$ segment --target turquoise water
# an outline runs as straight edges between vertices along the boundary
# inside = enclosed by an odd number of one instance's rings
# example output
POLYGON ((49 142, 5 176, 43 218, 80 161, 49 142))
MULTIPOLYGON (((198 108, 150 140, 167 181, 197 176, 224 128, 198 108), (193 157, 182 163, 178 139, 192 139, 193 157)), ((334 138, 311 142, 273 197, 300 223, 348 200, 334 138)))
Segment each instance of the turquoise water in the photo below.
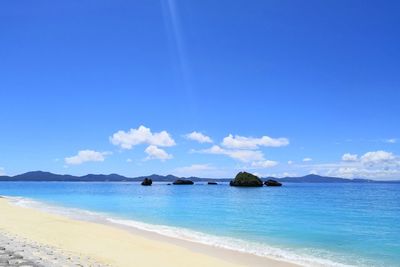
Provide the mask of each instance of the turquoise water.
MULTIPOLYGON (((24 197, 64 208, 76 208, 100 213, 108 220, 118 223, 155 231, 180 238, 191 239, 212 245, 236 249, 259 255, 265 255, 313 266, 345 265, 368 266, 400 266, 400 185, 392 184, 304 184, 288 183, 280 188, 237 188, 222 184, 215 186, 199 184, 192 186, 169 186, 165 184, 154 184, 150 187, 143 187, 136 183, 8 182, 0 182, 0 195, 24 197)), ((70 213, 78 211, 71 209, 70 213)))

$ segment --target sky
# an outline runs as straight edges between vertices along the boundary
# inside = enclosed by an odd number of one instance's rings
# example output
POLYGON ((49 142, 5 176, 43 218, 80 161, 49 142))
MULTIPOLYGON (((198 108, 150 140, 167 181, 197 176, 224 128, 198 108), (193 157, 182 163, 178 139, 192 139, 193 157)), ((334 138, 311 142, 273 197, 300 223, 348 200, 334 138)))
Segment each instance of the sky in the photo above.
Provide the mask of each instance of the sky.
POLYGON ((22 0, 0 2, 0 174, 13 175, 29 171, 40 170, 63 174, 84 175, 88 173, 116 173, 132 177, 152 174, 230 178, 240 171, 248 171, 261 176, 297 176, 314 174, 353 178, 370 178, 380 180, 400 179, 400 21, 398 1, 341 1, 205 0, 199 1, 167 0, 105 1, 101 0, 35 1, 22 0))

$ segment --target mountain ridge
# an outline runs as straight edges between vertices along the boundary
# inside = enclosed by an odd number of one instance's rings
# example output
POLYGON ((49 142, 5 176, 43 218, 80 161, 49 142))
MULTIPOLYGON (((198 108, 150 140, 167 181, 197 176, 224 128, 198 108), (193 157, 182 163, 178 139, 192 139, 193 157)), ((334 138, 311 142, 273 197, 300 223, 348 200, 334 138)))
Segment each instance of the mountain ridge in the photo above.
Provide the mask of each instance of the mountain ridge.
MULTIPOLYGON (((177 179, 189 179, 195 182, 204 182, 211 181, 228 182, 234 178, 213 178, 189 177, 180 177, 173 175, 163 175, 153 174, 146 176, 128 177, 113 173, 109 174, 89 174, 81 176, 77 176, 66 174, 55 174, 50 172, 40 171, 31 171, 13 176, 0 176, 0 181, 8 182, 17 181, 28 181, 35 182, 51 181, 74 182, 137 182, 141 181, 145 178, 149 178, 156 182, 172 182, 177 179)), ((305 183, 400 183, 400 180, 394 180, 380 181, 376 180, 359 178, 351 179, 336 177, 322 176, 313 174, 297 177, 285 177, 281 178, 271 177, 266 177, 260 178, 264 181, 271 179, 277 180, 281 182, 292 183, 290 182, 305 183)))

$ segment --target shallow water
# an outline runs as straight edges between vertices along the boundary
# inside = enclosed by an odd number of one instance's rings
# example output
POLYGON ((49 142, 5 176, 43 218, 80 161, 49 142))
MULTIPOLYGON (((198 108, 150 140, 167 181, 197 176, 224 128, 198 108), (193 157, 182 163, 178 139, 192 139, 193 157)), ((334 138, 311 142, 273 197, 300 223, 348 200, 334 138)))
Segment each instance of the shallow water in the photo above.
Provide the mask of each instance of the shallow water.
MULTIPOLYGON (((156 183, 149 187, 144 187, 136 183, 84 183, 62 182, 0 182, 0 195, 23 197, 63 207, 65 212, 78 213, 64 208, 73 208, 98 212, 111 221, 186 239, 193 239, 203 243, 240 250, 259 255, 267 255, 278 258, 310 265, 400 266, 400 184, 308 184, 286 183, 283 187, 241 188, 231 187, 226 184, 212 185, 197 184, 193 186, 170 186, 156 183)), ((90 216, 86 212, 82 216, 90 216)), ((25 201, 25 205, 32 203, 25 201)))

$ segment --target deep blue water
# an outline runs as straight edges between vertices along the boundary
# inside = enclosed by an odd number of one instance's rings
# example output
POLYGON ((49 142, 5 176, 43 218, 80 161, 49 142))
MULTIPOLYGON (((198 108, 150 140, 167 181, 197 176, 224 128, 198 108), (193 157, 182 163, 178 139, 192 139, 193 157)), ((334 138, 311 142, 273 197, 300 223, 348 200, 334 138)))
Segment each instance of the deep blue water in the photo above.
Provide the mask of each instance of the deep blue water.
POLYGON ((304 263, 310 265, 327 265, 342 264, 362 266, 400 266, 400 184, 304 184, 288 183, 279 188, 264 187, 260 188, 237 188, 222 184, 215 186, 199 184, 192 186, 169 186, 165 184, 154 184, 150 187, 143 187, 136 183, 88 183, 56 182, 0 182, 0 195, 25 197, 55 205, 104 213, 110 217, 152 224, 170 226, 175 228, 159 228, 161 232, 168 229, 179 236, 179 232, 176 228, 196 231, 194 237, 211 244, 237 248, 261 255, 270 255, 304 263))

